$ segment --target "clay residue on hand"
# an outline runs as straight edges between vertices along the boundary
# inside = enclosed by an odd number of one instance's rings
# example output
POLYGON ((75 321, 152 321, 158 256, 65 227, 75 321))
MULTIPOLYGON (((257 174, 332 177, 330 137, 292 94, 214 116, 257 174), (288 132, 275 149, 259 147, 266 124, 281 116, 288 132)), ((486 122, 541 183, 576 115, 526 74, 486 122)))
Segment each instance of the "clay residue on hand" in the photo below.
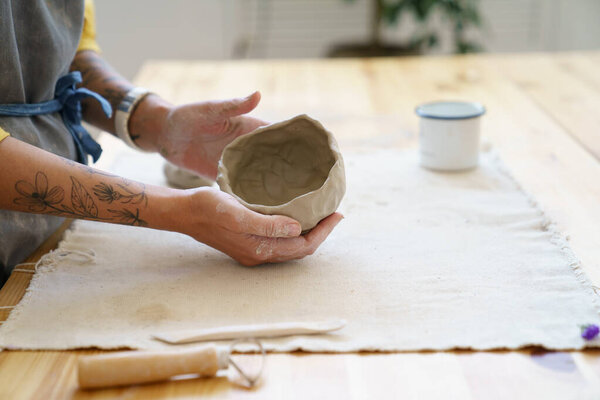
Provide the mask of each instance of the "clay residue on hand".
POLYGON ((268 240, 261 240, 255 251, 256 255, 262 255, 266 258, 271 258, 273 254, 273 247, 271 241, 267 239, 268 240))

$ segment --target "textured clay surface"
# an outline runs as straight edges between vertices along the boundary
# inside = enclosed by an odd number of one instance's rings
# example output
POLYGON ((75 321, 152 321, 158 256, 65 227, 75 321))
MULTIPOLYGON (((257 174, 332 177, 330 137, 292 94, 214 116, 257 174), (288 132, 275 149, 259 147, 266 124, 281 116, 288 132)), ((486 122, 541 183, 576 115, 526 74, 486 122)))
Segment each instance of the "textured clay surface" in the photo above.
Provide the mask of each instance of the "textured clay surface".
POLYGON ((345 192, 345 178, 343 161, 334 137, 318 122, 305 115, 301 115, 289 120, 261 128, 247 135, 237 138, 224 150, 219 166, 218 183, 222 190, 231 194, 250 209, 266 214, 277 214, 290 216, 300 222, 303 230, 311 229, 322 219, 336 210, 345 192))

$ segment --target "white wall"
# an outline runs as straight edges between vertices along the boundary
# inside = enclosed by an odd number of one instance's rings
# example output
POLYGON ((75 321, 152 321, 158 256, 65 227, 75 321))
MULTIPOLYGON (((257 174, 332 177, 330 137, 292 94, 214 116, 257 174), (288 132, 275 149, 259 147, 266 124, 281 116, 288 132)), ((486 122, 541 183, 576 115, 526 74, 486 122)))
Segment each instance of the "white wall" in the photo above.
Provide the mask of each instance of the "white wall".
POLYGON ((230 58, 232 45, 230 32, 232 28, 231 11, 233 0, 171 0, 167 1, 149 0, 100 0, 95 2, 96 7, 97 31, 98 40, 104 55, 119 71, 131 79, 143 61, 150 58, 204 59, 204 58, 215 59, 230 58))
MULTIPOLYGON (((325 55, 331 46, 342 42, 366 40, 369 30, 370 0, 355 0, 352 4, 339 0, 172 0, 168 1, 148 0, 99 0, 95 2, 97 10, 98 40, 106 58, 130 79, 145 59, 198 59, 320 57, 325 55)), ((484 44, 488 51, 514 52, 519 51, 549 51, 600 48, 600 0, 481 0, 482 12, 486 21, 484 44)), ((404 35, 409 23, 399 27, 386 29, 385 35, 388 40, 396 40, 404 35)), ((437 51, 445 52, 450 50, 447 44, 437 51)))

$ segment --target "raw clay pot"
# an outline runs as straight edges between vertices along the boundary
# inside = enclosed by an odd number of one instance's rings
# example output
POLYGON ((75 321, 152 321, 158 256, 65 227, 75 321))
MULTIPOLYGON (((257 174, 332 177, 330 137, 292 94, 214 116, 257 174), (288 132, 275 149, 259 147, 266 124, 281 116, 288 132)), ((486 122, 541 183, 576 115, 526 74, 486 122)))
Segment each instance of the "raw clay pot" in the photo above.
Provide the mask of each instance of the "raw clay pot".
POLYGON ((320 220, 336 211, 345 193, 345 176, 343 160, 335 138, 319 122, 302 114, 291 119, 260 128, 231 142, 224 150, 220 161, 217 181, 222 191, 229 193, 249 209, 268 215, 286 215, 300 222, 303 231, 311 230, 320 220))

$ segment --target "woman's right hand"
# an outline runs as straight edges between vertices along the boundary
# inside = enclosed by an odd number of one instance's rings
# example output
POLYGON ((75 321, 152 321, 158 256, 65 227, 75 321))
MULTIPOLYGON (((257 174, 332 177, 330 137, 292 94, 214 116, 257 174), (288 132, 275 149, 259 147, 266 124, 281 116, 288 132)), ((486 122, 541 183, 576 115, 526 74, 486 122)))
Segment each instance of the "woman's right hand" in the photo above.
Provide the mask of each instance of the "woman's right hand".
POLYGON ((139 183, 64 159, 11 137, 7 137, 0 142, 0 209, 45 214, 138 226, 181 232, 227 254, 246 266, 301 258, 314 252, 342 218, 341 214, 335 213, 321 221, 310 233, 301 236, 301 225, 293 219, 283 216, 267 216, 249 210, 230 195, 213 188, 181 190, 139 183))
POLYGON ((247 266, 298 259, 314 253, 343 217, 340 213, 335 213, 325 218, 306 235, 301 235, 301 225, 294 219, 284 216, 268 216, 249 210, 230 195, 213 188, 200 188, 186 191, 185 199, 187 203, 180 221, 180 226, 177 230, 227 254, 242 264, 247 266))

